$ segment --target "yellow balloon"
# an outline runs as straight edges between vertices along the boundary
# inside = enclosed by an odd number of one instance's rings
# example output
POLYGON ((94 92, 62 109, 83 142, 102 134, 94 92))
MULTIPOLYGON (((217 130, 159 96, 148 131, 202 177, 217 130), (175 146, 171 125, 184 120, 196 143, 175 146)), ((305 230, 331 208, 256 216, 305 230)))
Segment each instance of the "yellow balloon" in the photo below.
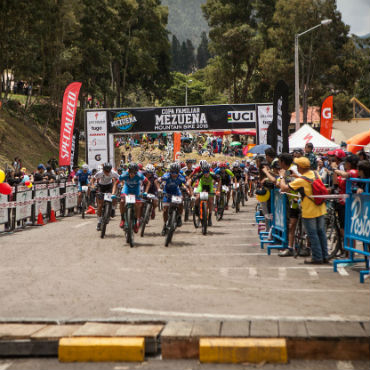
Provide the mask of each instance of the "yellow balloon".
POLYGON ((256 195, 257 200, 260 202, 265 202, 269 200, 270 198, 270 192, 268 189, 265 195, 256 195))
POLYGON ((0 183, 3 183, 5 179, 6 175, 5 177, 5 172, 2 170, 0 170, 0 183))
POLYGON ((31 182, 30 184, 26 186, 29 188, 33 188, 31 187, 33 186, 31 182))

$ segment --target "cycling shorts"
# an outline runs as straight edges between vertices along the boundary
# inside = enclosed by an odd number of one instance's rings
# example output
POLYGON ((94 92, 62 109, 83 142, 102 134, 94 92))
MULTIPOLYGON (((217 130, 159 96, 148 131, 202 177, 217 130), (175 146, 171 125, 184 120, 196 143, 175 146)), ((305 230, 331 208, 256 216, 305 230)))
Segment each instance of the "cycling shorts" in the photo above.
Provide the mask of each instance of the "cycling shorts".
POLYGON ((104 185, 98 184, 97 189, 97 195, 98 199, 103 199, 104 197, 104 193, 112 193, 113 185, 113 183, 106 185, 104 185))

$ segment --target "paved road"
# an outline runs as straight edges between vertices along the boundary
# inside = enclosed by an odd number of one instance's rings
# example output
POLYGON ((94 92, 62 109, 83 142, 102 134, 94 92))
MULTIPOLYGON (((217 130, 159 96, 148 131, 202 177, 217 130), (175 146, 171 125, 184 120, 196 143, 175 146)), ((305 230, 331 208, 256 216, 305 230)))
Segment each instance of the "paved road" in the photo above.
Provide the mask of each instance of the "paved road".
POLYGON ((0 237, 0 287, 1 295, 0 320, 42 319, 63 320, 111 319, 117 320, 226 319, 261 319, 369 320, 370 304, 369 280, 360 285, 358 272, 352 267, 343 268, 341 274, 333 272, 331 266, 306 267, 303 263, 303 258, 279 258, 276 251, 270 257, 259 247, 254 217, 255 200, 251 200, 239 215, 229 210, 222 222, 215 223, 206 237, 189 222, 175 233, 172 245, 168 248, 164 248, 164 238, 159 235, 162 227, 161 214, 148 226, 146 238, 136 237, 137 246, 131 249, 126 245, 116 217, 108 226, 106 238, 102 240, 95 230, 96 216, 90 216, 84 220, 77 216, 62 219, 58 222, 0 237))
POLYGON ((77 370, 93 369, 100 370, 132 370, 136 369, 141 370, 223 370, 227 369, 232 370, 253 370, 257 369, 270 370, 310 370, 314 369, 327 370, 369 370, 369 361, 307 361, 295 360, 291 361, 287 364, 237 364, 233 365, 229 364, 201 364, 195 360, 167 360, 163 361, 158 358, 153 360, 152 358, 140 364, 134 363, 59 363, 57 359, 6 359, 0 360, 0 370, 14 370, 29 369, 48 370, 52 369, 57 370, 66 370, 64 369, 77 370))

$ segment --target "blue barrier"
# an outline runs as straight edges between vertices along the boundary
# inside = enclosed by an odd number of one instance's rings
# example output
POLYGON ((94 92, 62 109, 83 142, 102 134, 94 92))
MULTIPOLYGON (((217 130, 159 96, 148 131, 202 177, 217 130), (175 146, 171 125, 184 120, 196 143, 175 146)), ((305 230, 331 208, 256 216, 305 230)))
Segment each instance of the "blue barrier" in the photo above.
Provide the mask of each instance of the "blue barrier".
POLYGON ((264 244, 268 244, 267 251, 268 255, 272 254, 271 253, 271 249, 284 249, 288 248, 288 234, 287 211, 287 194, 281 194, 279 189, 275 189, 271 191, 271 212, 273 216, 272 224, 270 232, 260 233, 261 249, 264 249, 264 244))
POLYGON ((334 272, 337 272, 337 264, 350 263, 365 263, 365 270, 360 271, 360 282, 364 284, 364 279, 365 275, 370 274, 369 258, 370 256, 370 179, 358 179, 352 178, 347 180, 346 185, 346 192, 350 196, 346 199, 345 210, 345 224, 344 247, 345 250, 349 251, 349 259, 341 260, 335 260, 333 263, 334 272), (365 189, 363 193, 359 194, 352 194, 353 183, 365 183, 365 189), (359 254, 363 256, 363 258, 356 258, 354 254, 359 254), (363 249, 358 249, 361 244, 363 245, 363 249))

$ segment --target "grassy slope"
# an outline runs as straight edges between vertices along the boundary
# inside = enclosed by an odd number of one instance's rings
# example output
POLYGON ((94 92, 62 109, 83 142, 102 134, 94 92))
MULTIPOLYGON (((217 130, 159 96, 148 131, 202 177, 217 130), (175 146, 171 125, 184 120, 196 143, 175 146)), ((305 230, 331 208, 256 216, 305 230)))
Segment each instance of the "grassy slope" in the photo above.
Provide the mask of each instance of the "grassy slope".
POLYGON ((27 124, 9 115, 4 109, 0 109, 0 168, 5 168, 5 164, 11 165, 15 156, 22 158, 23 165, 27 168, 28 171, 32 171, 36 168, 38 163, 45 163, 52 157, 58 158, 58 153, 57 134, 52 138, 43 137, 38 129, 32 124, 27 124))

